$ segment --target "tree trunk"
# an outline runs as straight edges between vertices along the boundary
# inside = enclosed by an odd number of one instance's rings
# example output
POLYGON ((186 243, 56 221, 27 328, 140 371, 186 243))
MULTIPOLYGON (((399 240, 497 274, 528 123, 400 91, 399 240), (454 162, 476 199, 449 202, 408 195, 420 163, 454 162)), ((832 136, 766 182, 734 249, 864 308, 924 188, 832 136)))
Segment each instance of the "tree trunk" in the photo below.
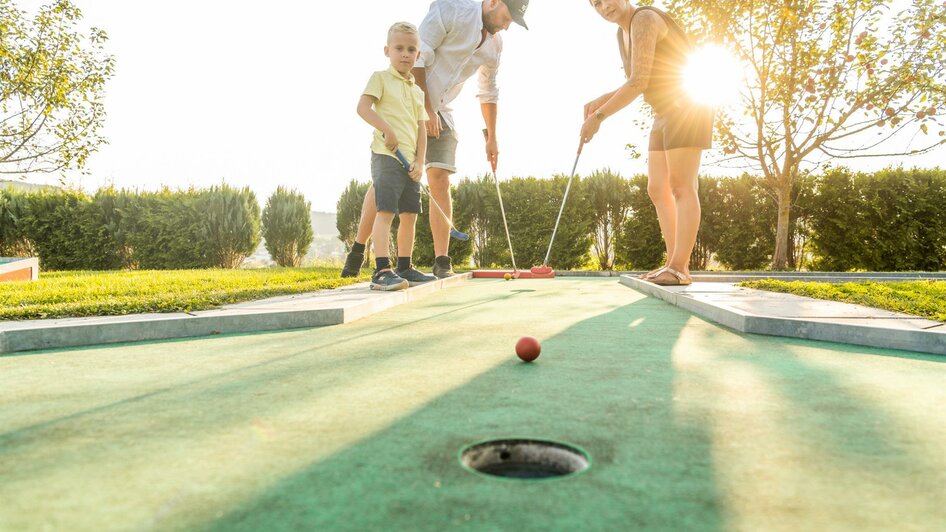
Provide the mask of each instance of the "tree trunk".
POLYGON ((787 270, 789 262, 790 217, 792 200, 791 195, 792 190, 791 181, 787 184, 779 184, 776 194, 778 206, 778 215, 775 248, 772 261, 772 270, 787 270))

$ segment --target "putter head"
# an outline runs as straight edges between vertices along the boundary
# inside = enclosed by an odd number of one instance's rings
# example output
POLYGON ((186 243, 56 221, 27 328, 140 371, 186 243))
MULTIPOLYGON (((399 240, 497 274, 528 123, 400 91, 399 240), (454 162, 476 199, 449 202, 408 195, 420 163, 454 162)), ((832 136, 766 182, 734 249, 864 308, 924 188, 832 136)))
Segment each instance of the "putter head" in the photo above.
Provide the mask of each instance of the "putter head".
POLYGON ((538 275, 546 275, 550 274, 554 270, 549 266, 543 265, 541 266, 533 266, 530 270, 531 273, 538 275))
POLYGON ((451 228, 450 233, 451 237, 458 240, 465 241, 469 240, 469 235, 465 233, 461 232, 454 228, 451 228))

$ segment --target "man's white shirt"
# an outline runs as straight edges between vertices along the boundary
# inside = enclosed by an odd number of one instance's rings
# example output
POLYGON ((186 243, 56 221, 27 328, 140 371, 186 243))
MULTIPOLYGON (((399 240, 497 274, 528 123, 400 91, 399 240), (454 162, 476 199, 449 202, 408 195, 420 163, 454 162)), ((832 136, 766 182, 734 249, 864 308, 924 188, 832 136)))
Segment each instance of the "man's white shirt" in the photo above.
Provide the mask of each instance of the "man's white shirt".
POLYGON ((496 80, 502 49, 502 41, 499 35, 488 34, 480 47, 483 27, 482 12, 482 2, 470 0, 435 0, 419 28, 421 43, 421 56, 415 66, 425 68, 426 72, 427 95, 434 113, 439 113, 448 127, 455 130, 454 122, 449 105, 459 94, 466 80, 479 73, 479 90, 477 96, 481 103, 497 103, 499 95, 496 80))

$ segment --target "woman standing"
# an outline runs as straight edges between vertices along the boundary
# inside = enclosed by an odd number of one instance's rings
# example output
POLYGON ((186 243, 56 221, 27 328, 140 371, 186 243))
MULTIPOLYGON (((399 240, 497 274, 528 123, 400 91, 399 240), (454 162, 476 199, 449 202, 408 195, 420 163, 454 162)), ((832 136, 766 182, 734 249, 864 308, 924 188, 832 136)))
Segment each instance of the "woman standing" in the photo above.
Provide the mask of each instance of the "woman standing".
POLYGON ((598 131, 602 122, 628 105, 641 95, 653 109, 655 116, 648 147, 648 192, 656 210, 667 253, 667 265, 641 277, 660 285, 690 285, 689 262, 696 240, 701 214, 698 192, 698 173, 702 151, 711 147, 713 129, 714 109, 694 103, 683 90, 682 74, 690 47, 687 36, 669 15, 653 7, 635 7, 627 0, 589 0, 601 17, 619 27, 617 34, 619 48, 627 79, 621 87, 594 100, 583 107, 585 120, 581 130, 581 142, 589 142, 598 131))

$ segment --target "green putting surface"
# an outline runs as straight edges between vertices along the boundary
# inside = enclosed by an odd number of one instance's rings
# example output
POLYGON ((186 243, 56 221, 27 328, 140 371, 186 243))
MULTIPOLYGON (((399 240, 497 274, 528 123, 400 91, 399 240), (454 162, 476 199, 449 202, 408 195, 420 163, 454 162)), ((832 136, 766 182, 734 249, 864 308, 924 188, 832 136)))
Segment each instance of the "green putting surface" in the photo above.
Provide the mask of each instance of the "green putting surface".
POLYGON ((393 529, 586 530, 942 530, 946 517, 946 358, 842 345, 737 334, 606 279, 476 280, 352 324, 319 329, 0 356, 0 530, 139 530, 160 529, 267 530, 393 529), (592 455, 592 468, 576 476, 544 481, 499 480, 472 473, 460 467, 457 454, 465 445, 495 438, 540 438, 577 445, 592 455), (512 346, 524 334, 540 338, 543 353, 534 364, 519 363, 512 346))

